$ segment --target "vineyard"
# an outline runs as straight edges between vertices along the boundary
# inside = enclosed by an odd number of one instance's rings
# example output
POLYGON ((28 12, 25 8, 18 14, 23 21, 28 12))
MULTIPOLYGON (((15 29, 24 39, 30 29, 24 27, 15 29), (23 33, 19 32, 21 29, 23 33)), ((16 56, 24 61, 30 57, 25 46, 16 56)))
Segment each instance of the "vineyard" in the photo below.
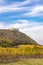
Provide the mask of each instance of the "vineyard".
POLYGON ((15 61, 22 58, 22 59, 27 58, 43 58, 43 46, 33 45, 20 45, 17 47, 12 48, 14 47, 10 48, 10 47, 3 48, 5 47, 0 47, 0 62, 10 62, 8 61, 12 62, 10 61, 15 61))

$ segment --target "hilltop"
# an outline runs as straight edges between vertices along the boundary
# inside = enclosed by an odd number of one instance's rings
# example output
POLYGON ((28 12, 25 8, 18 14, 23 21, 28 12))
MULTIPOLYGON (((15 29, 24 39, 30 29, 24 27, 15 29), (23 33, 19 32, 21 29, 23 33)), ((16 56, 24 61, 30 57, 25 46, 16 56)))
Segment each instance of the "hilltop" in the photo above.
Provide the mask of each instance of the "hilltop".
POLYGON ((21 44, 24 45, 22 44, 28 45, 26 44, 31 45, 38 45, 36 41, 35 41, 25 34, 21 32, 17 29, 0 29, 0 46, 5 47, 13 47, 21 44))

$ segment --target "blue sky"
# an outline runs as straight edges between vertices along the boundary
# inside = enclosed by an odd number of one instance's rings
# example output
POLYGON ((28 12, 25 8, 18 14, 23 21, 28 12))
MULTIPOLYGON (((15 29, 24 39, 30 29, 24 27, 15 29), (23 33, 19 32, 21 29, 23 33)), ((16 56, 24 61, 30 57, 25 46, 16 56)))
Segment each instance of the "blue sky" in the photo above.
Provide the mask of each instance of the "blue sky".
POLYGON ((15 28, 19 28, 20 31, 26 34, 38 42, 38 43, 43 45, 43 0, 0 0, 0 29, 7 29, 12 27, 15 28))

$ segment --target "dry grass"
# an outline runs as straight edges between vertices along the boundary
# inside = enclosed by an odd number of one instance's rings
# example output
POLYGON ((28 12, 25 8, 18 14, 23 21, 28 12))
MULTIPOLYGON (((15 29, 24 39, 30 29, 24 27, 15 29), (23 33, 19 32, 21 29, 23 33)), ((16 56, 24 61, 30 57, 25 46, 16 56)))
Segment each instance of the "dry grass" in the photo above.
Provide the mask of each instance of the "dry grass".
POLYGON ((43 65, 43 59, 29 59, 25 60, 22 60, 18 62, 12 63, 8 63, 10 64, 6 63, 8 64, 0 64, 1 65, 43 65))

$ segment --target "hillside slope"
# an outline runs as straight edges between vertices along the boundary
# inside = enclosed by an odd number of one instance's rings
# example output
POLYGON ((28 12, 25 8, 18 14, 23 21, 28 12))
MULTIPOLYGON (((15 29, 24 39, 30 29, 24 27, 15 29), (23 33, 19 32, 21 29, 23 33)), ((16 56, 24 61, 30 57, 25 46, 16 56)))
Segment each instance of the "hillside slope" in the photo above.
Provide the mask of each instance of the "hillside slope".
POLYGON ((2 29, 4 30, 0 30, 0 46, 5 47, 13 47, 20 44, 24 44, 33 45, 31 44, 37 45, 37 43, 32 39, 25 34, 16 29, 11 30, 7 29, 2 29))

